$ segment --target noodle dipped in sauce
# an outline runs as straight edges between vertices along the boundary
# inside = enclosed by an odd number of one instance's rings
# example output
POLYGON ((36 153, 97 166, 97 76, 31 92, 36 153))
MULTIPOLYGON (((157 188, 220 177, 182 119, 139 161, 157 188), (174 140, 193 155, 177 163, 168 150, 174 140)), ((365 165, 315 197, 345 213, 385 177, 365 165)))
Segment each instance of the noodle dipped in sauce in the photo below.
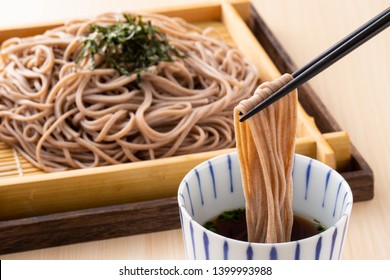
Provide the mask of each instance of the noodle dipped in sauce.
MULTIPOLYGON (((5 64, 0 71, 0 140, 13 147, 36 166, 48 172, 65 170, 71 168, 84 168, 159 158, 231 147, 235 145, 232 109, 255 88, 258 76, 255 67, 246 61, 236 49, 209 35, 210 29, 202 30, 180 19, 156 15, 142 15, 142 19, 153 24, 182 56, 177 56, 171 61, 162 61, 148 66, 141 72, 125 75, 106 64, 90 69, 92 57, 83 54, 79 63, 75 63, 82 49, 83 38, 89 35, 92 24, 108 27, 123 20, 120 14, 104 14, 92 20, 75 20, 37 36, 25 38, 13 38, 3 42, 0 53, 5 64)), ((97 54, 94 63, 98 65, 102 58, 97 54)))
POLYGON ((292 174, 297 124, 297 91, 295 90, 281 99, 244 122, 239 121, 240 113, 244 114, 291 80, 292 75, 286 74, 274 81, 263 83, 257 89, 252 97, 242 101, 234 110, 235 126, 237 149, 241 170, 244 194, 246 203, 246 219, 249 242, 269 243, 286 242, 290 240, 293 223, 292 194, 292 174))

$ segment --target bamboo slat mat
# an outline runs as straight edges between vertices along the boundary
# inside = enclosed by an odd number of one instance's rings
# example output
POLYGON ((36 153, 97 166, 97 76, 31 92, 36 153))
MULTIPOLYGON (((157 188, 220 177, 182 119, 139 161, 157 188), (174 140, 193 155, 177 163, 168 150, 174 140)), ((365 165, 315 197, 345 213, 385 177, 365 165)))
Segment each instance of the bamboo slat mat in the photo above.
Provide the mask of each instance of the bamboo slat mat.
POLYGON ((19 153, 14 149, 5 144, 0 142, 0 178, 9 177, 27 176, 34 175, 43 174, 44 172, 39 169, 32 164, 19 153))

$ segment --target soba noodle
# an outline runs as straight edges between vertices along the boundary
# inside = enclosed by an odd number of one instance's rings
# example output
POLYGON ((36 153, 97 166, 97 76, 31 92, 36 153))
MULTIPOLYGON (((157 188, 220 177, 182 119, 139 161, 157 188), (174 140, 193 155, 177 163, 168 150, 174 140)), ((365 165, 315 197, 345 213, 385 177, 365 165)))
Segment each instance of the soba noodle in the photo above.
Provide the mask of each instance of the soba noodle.
POLYGON ((190 153, 206 151, 235 146, 232 111, 238 102, 253 92, 258 77, 255 67, 246 61, 238 51, 210 35, 211 29, 202 30, 180 19, 156 15, 141 15, 145 21, 150 20, 177 50, 186 55, 182 58, 178 56, 174 62, 160 62, 141 73, 141 84, 137 84, 137 75, 121 75, 114 69, 90 69, 88 56, 79 66, 74 62, 81 48, 81 37, 89 33, 91 23, 106 25, 114 24, 120 18, 120 14, 104 14, 93 20, 76 20, 34 37, 9 39, 2 44, 1 53, 4 64, 0 72, 0 140, 10 145, 36 166, 48 172, 64 170, 71 168, 83 168, 160 158, 190 153))
POLYGON ((285 74, 277 80, 261 84, 257 89, 252 97, 243 101, 236 107, 234 111, 237 148, 243 181, 244 194, 246 202, 246 216, 249 241, 266 243, 285 242, 290 240, 293 221, 292 202, 292 173, 297 123, 297 91, 292 92, 241 124, 239 120, 239 112, 244 114, 267 97, 292 79, 291 75, 285 74))

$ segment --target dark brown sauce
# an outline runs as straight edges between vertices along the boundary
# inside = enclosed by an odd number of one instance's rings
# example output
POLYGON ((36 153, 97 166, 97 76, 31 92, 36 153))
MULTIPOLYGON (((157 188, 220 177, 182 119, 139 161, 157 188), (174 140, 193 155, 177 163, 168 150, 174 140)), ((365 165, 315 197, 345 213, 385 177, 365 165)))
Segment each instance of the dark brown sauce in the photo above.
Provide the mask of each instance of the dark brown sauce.
MULTIPOLYGON (((247 241, 247 231, 245 211, 244 209, 235 209, 237 210, 227 211, 222 213, 216 218, 204 224, 206 228, 216 233, 226 237, 234 239, 243 241, 247 241)), ((316 220, 310 220, 306 218, 299 215, 294 214, 294 218, 291 239, 291 241, 295 241, 313 236, 325 230, 321 223, 316 220)))

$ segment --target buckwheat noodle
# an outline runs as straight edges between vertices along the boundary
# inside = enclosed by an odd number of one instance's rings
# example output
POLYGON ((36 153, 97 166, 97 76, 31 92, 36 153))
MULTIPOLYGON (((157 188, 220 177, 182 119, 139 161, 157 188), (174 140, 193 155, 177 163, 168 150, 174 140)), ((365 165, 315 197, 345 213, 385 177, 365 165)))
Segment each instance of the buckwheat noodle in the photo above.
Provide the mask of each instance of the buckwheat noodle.
POLYGON ((12 146, 34 165, 48 172, 65 170, 71 168, 85 168, 160 158, 190 153, 206 151, 235 146, 232 111, 238 102, 253 92, 257 79, 256 68, 247 62, 238 51, 209 34, 214 32, 210 29, 202 30, 178 18, 170 18, 160 15, 142 15, 145 21, 151 20, 167 38, 171 45, 186 55, 182 58, 177 57, 174 62, 160 62, 141 73, 141 85, 136 85, 136 74, 128 76, 121 75, 114 69, 90 69, 88 56, 77 66, 74 61, 81 48, 80 37, 89 33, 91 23, 109 25, 118 21, 121 14, 103 14, 92 20, 75 20, 37 36, 25 38, 13 38, 3 42, 0 53, 4 64, 0 70, 0 140, 12 146))
POLYGON ((242 101, 234 110, 237 150, 241 169, 244 193, 246 204, 246 216, 249 241, 265 243, 285 242, 290 240, 293 221, 292 196, 292 173, 297 123, 297 91, 292 92, 244 122, 239 122, 239 112, 244 114, 291 80, 292 76, 285 74, 275 81, 263 83, 257 89, 252 97, 242 101))

